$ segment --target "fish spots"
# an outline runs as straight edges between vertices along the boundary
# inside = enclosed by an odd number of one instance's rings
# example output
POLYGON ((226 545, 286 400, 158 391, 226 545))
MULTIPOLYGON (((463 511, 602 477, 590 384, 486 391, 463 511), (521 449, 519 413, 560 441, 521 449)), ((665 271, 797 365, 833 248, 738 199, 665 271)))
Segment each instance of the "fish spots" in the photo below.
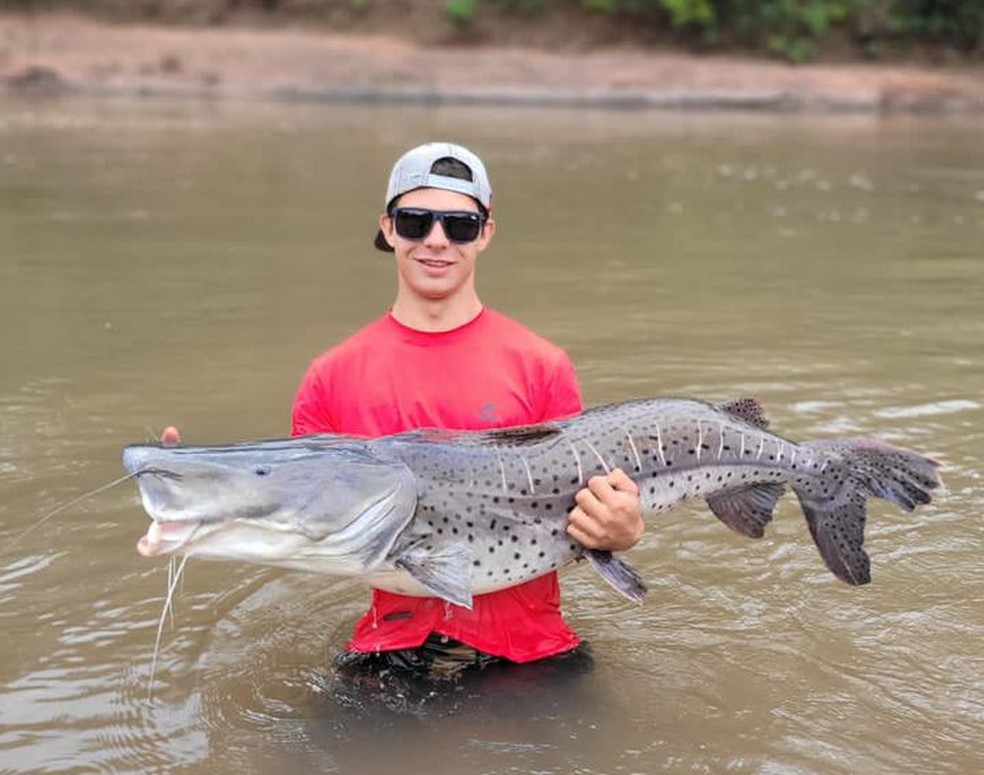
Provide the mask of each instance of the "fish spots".
MULTIPOLYGON (((617 466, 629 472, 643 493, 647 509, 664 512, 687 498, 710 497, 721 490, 789 480, 804 497, 822 499, 824 490, 848 501, 846 467, 838 456, 816 447, 792 445, 700 403, 684 401, 641 401, 622 405, 551 425, 557 429, 551 437, 529 438, 521 444, 501 434, 491 447, 488 439, 466 433, 448 438, 456 444, 432 443, 429 450, 411 449, 424 465, 407 461, 419 481, 416 517, 409 529, 432 544, 437 553, 457 541, 482 560, 474 575, 478 588, 493 588, 486 576, 501 587, 503 578, 519 579, 563 565, 583 551, 566 533, 565 511, 574 506, 574 495, 585 479, 604 466, 617 466)), ((831 538, 832 552, 853 553, 857 544, 850 529, 831 538)), ((881 476, 873 459, 865 470, 873 477, 881 476)), ((883 469, 896 465, 895 461, 885 461, 883 469)), ((893 485, 901 493, 906 485, 893 485)), ((912 477, 911 487, 921 480, 912 477)))

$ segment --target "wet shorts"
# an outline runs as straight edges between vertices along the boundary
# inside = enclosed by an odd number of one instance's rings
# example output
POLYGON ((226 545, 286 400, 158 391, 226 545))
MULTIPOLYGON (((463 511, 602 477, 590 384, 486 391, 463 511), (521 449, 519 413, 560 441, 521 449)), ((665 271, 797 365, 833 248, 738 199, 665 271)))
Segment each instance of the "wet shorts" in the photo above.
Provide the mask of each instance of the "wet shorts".
POLYGON ((334 661, 333 696, 345 705, 362 707, 380 703, 402 712, 426 705, 439 696, 462 691, 481 691, 495 686, 497 691, 507 684, 529 687, 561 683, 578 675, 592 672, 593 660, 588 644, 583 642, 573 649, 555 656, 527 663, 516 663, 504 658, 487 654, 446 636, 434 633, 418 648, 376 652, 346 652, 334 661))

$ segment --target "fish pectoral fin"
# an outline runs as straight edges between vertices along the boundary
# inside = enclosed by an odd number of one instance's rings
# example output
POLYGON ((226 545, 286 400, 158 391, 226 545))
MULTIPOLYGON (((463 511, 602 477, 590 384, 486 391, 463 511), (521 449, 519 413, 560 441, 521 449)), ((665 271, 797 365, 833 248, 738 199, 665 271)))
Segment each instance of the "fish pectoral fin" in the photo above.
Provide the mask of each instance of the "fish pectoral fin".
POLYGON ((779 483, 762 483, 746 485, 729 489, 707 496, 705 500, 713 513, 725 524, 733 530, 747 537, 760 538, 764 535, 764 529, 771 520, 776 503, 783 493, 786 485, 779 483))
POLYGON ((647 585, 632 567, 625 561, 613 555, 610 551, 600 550, 585 550, 585 556, 591 565, 610 586, 627 599, 635 603, 641 603, 647 592, 647 585))
POLYGON ((395 565, 409 573, 412 577, 436 596, 455 604, 472 609, 472 583, 471 574, 472 552, 467 546, 459 543, 450 545, 439 550, 428 551, 420 547, 407 550, 394 561, 395 565))

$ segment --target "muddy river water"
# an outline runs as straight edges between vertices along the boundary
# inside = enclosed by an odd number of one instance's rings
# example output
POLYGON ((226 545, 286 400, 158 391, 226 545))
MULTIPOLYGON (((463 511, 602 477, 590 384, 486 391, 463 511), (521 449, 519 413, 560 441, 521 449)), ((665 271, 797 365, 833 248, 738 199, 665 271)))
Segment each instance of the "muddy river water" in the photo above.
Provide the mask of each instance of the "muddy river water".
POLYGON ((974 773, 984 770, 984 568, 981 564, 984 430, 984 125, 967 120, 321 106, 66 100, 0 104, 0 772, 357 773, 974 773), (699 504, 658 517, 630 558, 651 586, 642 607, 619 600, 585 567, 563 574, 566 615, 594 649, 594 670, 562 679, 538 672, 506 672, 401 712, 342 707, 329 695, 330 665, 367 601, 359 583, 227 563, 191 562, 164 631, 150 698, 150 667, 167 575, 165 562, 140 558, 134 547, 148 520, 128 482, 36 524, 47 511, 122 475, 119 451, 173 423, 197 443, 284 435, 295 384, 312 357, 383 311, 393 295, 393 266, 370 247, 390 163, 407 147, 429 138, 457 139, 479 150, 491 170, 500 233, 479 264, 484 300, 565 346, 576 363, 588 405, 647 395, 758 396, 780 434, 796 439, 862 435, 916 448, 945 462, 946 493, 913 515, 879 501, 870 508, 868 535, 874 582, 849 589, 824 570, 793 498, 783 499, 767 536, 756 543, 732 534, 699 504))

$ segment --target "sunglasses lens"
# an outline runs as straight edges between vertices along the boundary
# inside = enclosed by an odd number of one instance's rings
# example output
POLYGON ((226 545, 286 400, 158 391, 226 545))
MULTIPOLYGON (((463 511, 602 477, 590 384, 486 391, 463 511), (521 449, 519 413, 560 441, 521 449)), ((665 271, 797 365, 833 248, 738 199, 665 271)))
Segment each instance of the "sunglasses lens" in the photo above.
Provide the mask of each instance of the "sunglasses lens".
POLYGON ((462 211, 450 212, 411 208, 396 208, 393 214, 395 229, 398 235, 408 240, 422 240, 430 234, 435 218, 440 221, 448 239, 456 243, 468 243, 474 241, 480 234, 483 221, 482 217, 478 212, 462 211))
POLYGON ((457 213, 455 214, 446 214, 443 219, 443 223, 447 236, 452 242, 461 243, 473 242, 479 235, 481 227, 481 217, 476 213, 457 213))
POLYGON ((411 209, 396 209, 395 214, 395 227, 397 234, 406 239, 415 240, 423 239, 430 233, 433 223, 434 215, 431 211, 411 209))

